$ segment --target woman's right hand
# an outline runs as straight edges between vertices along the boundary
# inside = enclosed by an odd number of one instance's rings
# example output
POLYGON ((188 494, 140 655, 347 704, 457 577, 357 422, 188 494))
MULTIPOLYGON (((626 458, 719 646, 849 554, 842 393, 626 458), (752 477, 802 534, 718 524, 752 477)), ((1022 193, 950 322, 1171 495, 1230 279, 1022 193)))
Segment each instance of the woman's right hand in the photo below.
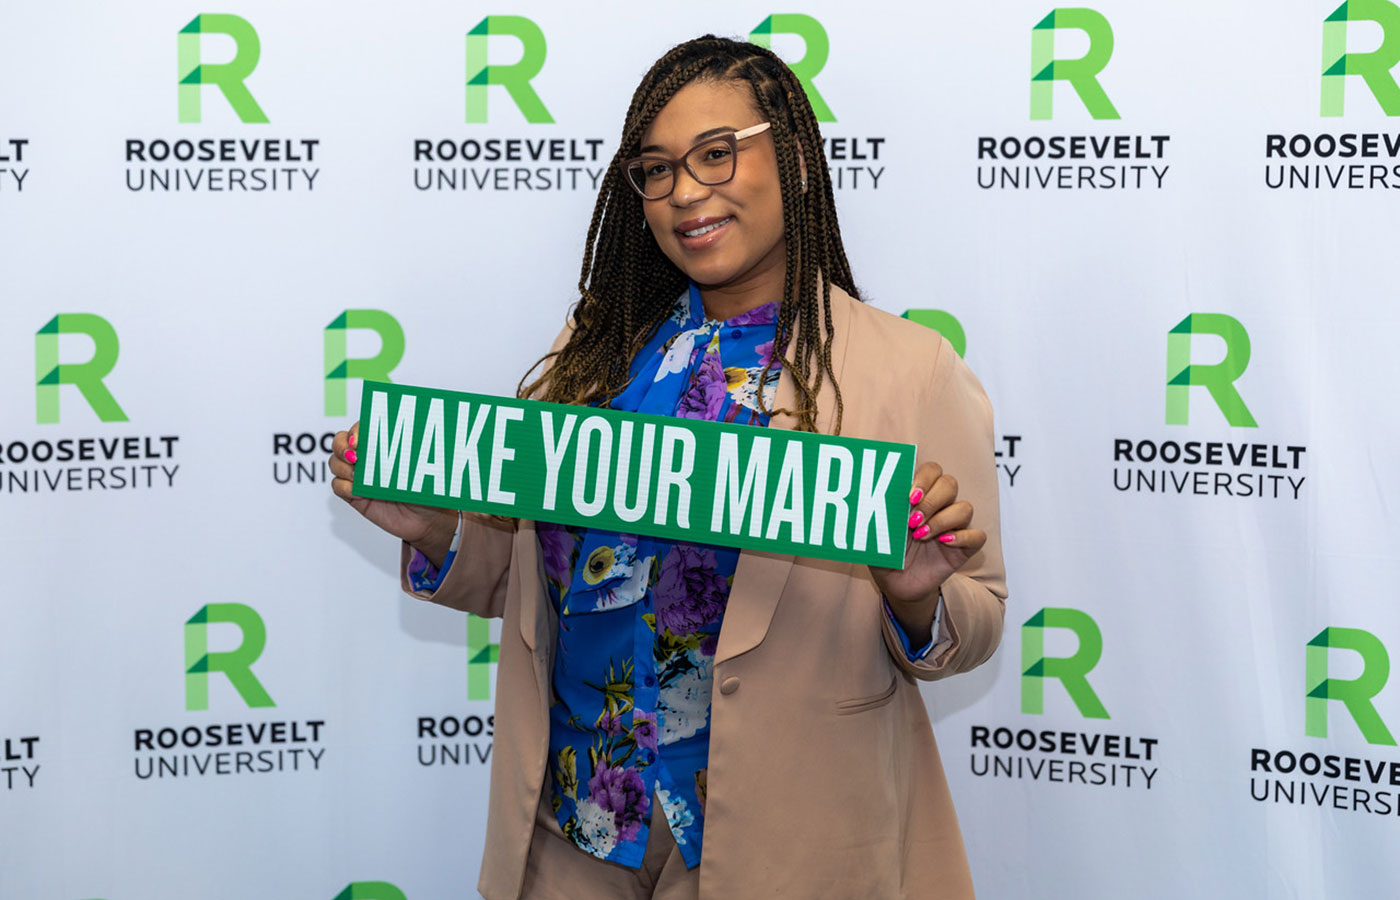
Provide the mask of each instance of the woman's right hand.
POLYGON ((457 527, 458 514, 454 511, 421 505, 359 497, 353 494, 354 472, 359 423, 355 422, 348 431, 335 433, 329 465, 332 477, 331 486, 334 493, 376 526, 414 546, 436 565, 442 565, 457 527))

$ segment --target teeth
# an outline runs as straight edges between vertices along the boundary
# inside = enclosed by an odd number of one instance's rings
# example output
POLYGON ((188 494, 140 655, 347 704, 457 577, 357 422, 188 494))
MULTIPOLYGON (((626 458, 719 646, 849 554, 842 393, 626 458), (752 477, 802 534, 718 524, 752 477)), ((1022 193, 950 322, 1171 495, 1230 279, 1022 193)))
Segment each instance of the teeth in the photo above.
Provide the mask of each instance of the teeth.
POLYGON ((719 222, 708 225, 698 229, 682 232, 686 237, 697 237, 707 233, 727 223, 731 218, 725 218, 719 222))

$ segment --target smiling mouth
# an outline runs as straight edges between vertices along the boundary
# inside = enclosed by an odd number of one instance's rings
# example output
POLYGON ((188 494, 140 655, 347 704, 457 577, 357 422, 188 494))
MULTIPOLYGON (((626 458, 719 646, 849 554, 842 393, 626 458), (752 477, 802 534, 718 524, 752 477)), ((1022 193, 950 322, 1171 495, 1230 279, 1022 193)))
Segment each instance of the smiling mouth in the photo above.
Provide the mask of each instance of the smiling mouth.
POLYGON ((691 230, 680 232, 683 236, 693 238, 702 236, 727 224, 732 220, 732 217, 727 217, 719 221, 691 230))

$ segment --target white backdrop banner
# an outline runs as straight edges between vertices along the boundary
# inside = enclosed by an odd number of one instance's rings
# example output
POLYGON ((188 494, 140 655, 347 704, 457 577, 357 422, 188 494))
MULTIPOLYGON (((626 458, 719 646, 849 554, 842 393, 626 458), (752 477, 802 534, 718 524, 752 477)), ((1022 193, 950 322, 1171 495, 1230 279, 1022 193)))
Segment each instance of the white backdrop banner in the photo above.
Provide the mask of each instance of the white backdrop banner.
POLYGON ((731 0, 653 10, 618 4, 456 4, 246 0, 213 8, 152 2, 9 4, 0 15, 0 890, 2 900, 179 900, 241 897, 408 900, 475 896, 492 742, 497 625, 407 598, 397 589, 398 548, 329 493, 329 436, 355 418, 363 378, 507 395, 565 321, 596 189, 637 79, 671 44, 708 31, 768 43, 795 66, 820 114, 851 265, 868 302, 941 330, 965 355, 995 403, 1010 598, 1002 650, 977 672, 924 687, 983 898, 1375 897, 1400 880, 1392 852, 1400 826, 1400 687, 1389 685, 1390 649, 1400 649, 1400 410, 1394 258, 1400 230, 1400 7, 1392 0, 1151 3, 1098 0, 1093 9, 1032 3, 766 6, 731 0))

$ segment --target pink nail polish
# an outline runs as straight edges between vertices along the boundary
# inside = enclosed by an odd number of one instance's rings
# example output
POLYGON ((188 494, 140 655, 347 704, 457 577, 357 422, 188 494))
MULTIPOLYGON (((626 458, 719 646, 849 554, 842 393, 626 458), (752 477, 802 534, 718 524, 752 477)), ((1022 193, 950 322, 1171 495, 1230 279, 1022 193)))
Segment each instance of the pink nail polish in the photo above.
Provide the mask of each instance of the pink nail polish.
POLYGON ((910 495, 910 505, 916 505, 921 501, 924 495, 923 489, 914 489, 910 495))
POLYGON ((926 523, 912 533, 911 537, 917 540, 922 539, 928 536, 930 532, 930 528, 926 523))
POLYGON ((354 450, 347 450, 345 456, 346 460, 352 465, 356 463, 357 456, 354 450))
POLYGON ((945 533, 937 538, 940 542, 945 543, 952 543, 955 539, 954 535, 950 533, 945 533))
POLYGON ((922 512, 916 510, 910 517, 908 521, 908 527, 912 529, 919 525, 923 522, 924 516, 922 512))

